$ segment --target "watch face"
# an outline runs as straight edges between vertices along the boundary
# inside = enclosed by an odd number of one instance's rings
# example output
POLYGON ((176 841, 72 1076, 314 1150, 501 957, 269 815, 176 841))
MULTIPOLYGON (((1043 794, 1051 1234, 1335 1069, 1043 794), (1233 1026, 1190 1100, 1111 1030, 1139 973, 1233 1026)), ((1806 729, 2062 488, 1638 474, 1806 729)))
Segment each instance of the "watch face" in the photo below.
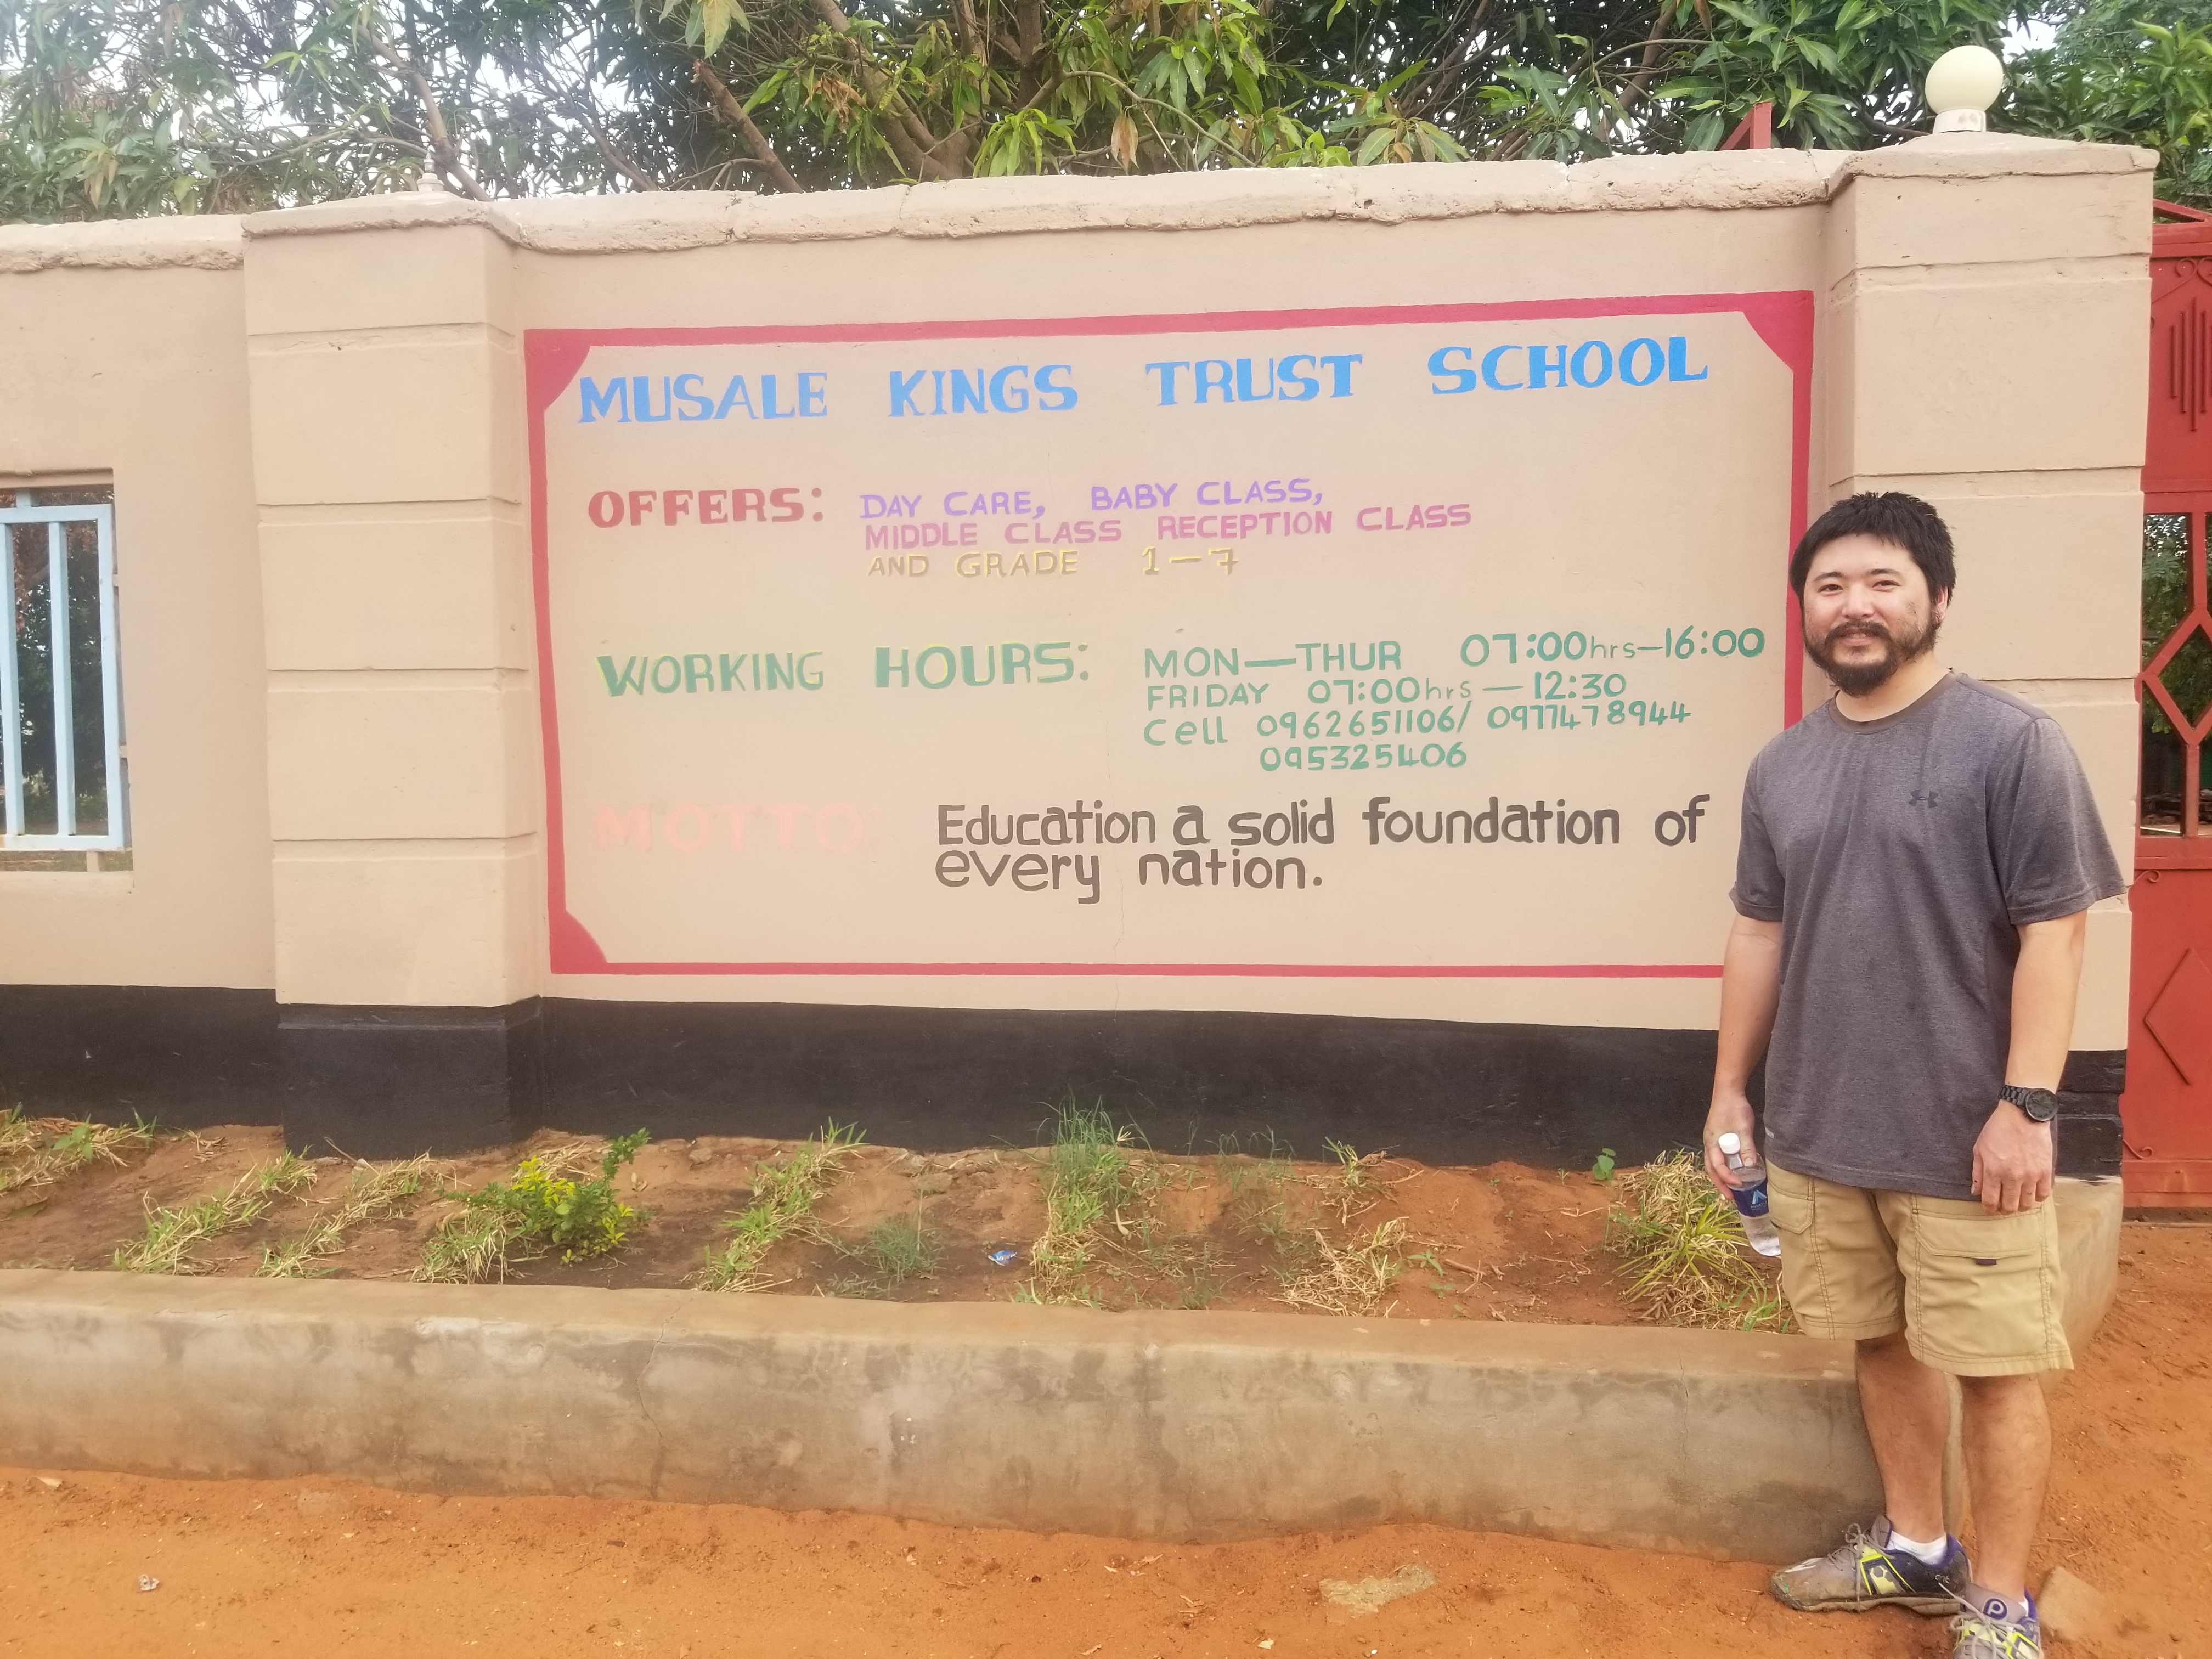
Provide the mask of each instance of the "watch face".
POLYGON ((2035 1121, 2048 1122, 2057 1117, 2058 1103, 2055 1092, 2043 1089, 2008 1087, 2003 1092, 2006 1097, 2021 1108, 2024 1114, 2035 1121))

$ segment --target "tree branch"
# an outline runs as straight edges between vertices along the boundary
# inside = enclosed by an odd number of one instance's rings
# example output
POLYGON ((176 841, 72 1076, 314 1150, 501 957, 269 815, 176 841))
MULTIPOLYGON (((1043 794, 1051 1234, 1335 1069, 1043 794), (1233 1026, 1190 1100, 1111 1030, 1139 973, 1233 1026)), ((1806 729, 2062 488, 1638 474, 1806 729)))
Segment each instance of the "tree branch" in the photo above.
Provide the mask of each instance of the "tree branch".
POLYGON ((695 59, 693 78, 704 89, 714 109, 744 137, 780 188, 799 193, 805 189, 778 157, 772 146, 724 82, 703 58, 695 59))
POLYGON ((870 95, 881 101, 890 119, 884 129, 885 138, 910 176, 942 181, 957 175, 936 158, 934 152, 945 143, 905 106, 903 100, 894 97, 887 78, 870 62, 859 43, 850 38, 851 22, 836 0, 807 0, 811 7, 833 31, 844 38, 848 55, 870 95))
POLYGON ((495 199, 484 190, 460 157, 444 120, 441 106, 427 77, 409 58, 404 57, 377 32, 369 29, 365 34, 374 50, 392 65, 412 87, 422 106, 429 147, 441 170, 450 173, 460 182, 465 194, 477 201, 489 202, 495 199))
POLYGON ((607 164, 641 191, 657 191, 664 188, 658 180, 647 173, 611 140, 586 100, 580 95, 571 95, 563 100, 591 134, 596 147, 607 164))
POLYGON ((1666 43, 1664 30, 1669 18, 1663 7, 1655 19, 1650 33, 1644 44, 1638 68, 1625 84, 1619 101, 1626 111, 1642 97, 1659 67, 1662 48, 1666 43))
POLYGON ((951 0, 951 7, 957 35, 963 49, 969 56, 982 59, 987 54, 987 46, 981 36, 972 0, 951 0))

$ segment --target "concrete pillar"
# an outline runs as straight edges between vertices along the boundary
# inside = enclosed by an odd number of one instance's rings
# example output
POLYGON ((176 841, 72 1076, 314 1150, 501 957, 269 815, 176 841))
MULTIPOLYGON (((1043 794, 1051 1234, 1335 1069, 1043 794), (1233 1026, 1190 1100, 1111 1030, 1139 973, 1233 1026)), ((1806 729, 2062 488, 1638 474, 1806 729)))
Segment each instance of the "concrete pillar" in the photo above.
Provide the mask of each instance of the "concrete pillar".
POLYGON ((362 1155, 483 1144, 532 1127, 541 783, 536 751, 519 349, 510 249, 471 204, 428 194, 257 216, 246 220, 246 304, 265 622, 276 988, 289 1139, 307 1146, 343 1121, 346 1151, 362 1155))
MULTIPOLYGON (((2152 154, 1996 134, 1956 133, 1859 155, 1832 209, 1827 234, 1825 434, 1825 501, 1859 490, 1902 489, 1931 501, 1951 525, 1958 546, 1958 590, 1940 650, 1950 664, 2051 710, 2081 757, 2124 871, 2132 858, 2138 761, 2137 714, 2131 681, 2139 664, 2138 617, 2152 154)), ((2119 1154, 2118 1104, 2126 1049, 2130 920, 2124 898, 2093 910, 2061 1131, 2062 1167, 2116 1170, 2119 1154)), ((1825 679, 1808 665, 1808 704, 1827 694, 1825 679)))

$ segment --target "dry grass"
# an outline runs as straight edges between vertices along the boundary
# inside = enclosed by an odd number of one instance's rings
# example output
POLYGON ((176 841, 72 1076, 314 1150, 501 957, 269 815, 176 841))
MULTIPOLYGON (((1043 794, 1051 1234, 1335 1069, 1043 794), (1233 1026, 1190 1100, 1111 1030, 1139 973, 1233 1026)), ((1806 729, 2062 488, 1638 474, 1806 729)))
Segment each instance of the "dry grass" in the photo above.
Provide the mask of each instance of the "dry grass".
POLYGON ((865 1137, 860 1130, 830 1121, 818 1133, 789 1152, 756 1167, 752 1201, 741 1212, 721 1224, 732 1237, 722 1250, 708 1249, 704 1263, 691 1281, 700 1288, 711 1291, 756 1291, 781 1282, 766 1275, 765 1259, 777 1245, 793 1237, 821 1237, 811 1219, 812 1211, 865 1137))
POLYGON ((207 1271, 207 1265, 192 1254, 198 1245, 251 1224, 267 1210, 277 1196, 295 1194, 315 1182, 316 1172, 312 1165, 288 1151, 280 1158, 247 1170, 227 1192, 208 1195, 176 1209, 148 1207, 145 1231, 137 1240, 116 1250, 112 1265, 118 1270, 156 1273, 194 1273, 207 1271))
POLYGON ((1628 1297, 1655 1322, 1705 1328, 1789 1331, 1794 1324, 1786 1304, 1747 1243, 1733 1202, 1714 1188, 1696 1155, 1680 1152, 1614 1177, 1617 1201, 1608 1214, 1604 1247, 1620 1259, 1628 1297))
POLYGON ((122 1151, 150 1147, 156 1133, 153 1125, 137 1119, 130 1126, 112 1126, 54 1117, 26 1120, 16 1108, 0 1115, 0 1196, 21 1189, 46 1186, 99 1160, 122 1165, 122 1151))
POLYGON ((366 1222, 387 1218, 404 1212, 435 1183, 432 1160, 425 1154, 406 1162, 382 1164, 359 1160, 332 1206, 298 1238, 275 1248, 264 1246, 256 1275, 277 1278, 311 1278, 331 1271, 328 1259, 343 1251, 349 1231, 366 1222))
POLYGON ((1310 1178, 1329 1207, 1336 1212, 1340 1226, 1348 1227, 1355 1218, 1375 1207, 1388 1194, 1389 1184, 1376 1173, 1389 1154, 1380 1151, 1362 1155, 1351 1145, 1325 1138, 1325 1145, 1338 1164, 1310 1178))
POLYGON ((1401 1217, 1378 1224, 1364 1239, 1338 1243, 1320 1228, 1310 1229, 1316 1249, 1311 1263, 1283 1279, 1279 1297, 1287 1304, 1332 1314, 1360 1315, 1370 1311, 1404 1273, 1408 1223, 1401 1217))

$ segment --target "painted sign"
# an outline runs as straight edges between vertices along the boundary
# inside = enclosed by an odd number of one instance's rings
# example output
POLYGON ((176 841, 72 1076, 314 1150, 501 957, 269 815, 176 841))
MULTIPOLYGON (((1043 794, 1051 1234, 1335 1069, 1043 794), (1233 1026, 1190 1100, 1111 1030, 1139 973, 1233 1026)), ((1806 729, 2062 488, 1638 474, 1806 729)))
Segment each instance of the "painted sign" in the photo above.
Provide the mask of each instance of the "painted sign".
POLYGON ((552 967, 563 974, 964 976, 959 1000, 1018 1005, 1024 975, 1639 978, 1717 975, 1741 781, 1747 758, 1795 713, 1798 647, 1783 571, 1805 507, 1811 298, 1794 293, 1296 313, 685 331, 535 331, 528 337, 540 678, 549 793, 552 967))

